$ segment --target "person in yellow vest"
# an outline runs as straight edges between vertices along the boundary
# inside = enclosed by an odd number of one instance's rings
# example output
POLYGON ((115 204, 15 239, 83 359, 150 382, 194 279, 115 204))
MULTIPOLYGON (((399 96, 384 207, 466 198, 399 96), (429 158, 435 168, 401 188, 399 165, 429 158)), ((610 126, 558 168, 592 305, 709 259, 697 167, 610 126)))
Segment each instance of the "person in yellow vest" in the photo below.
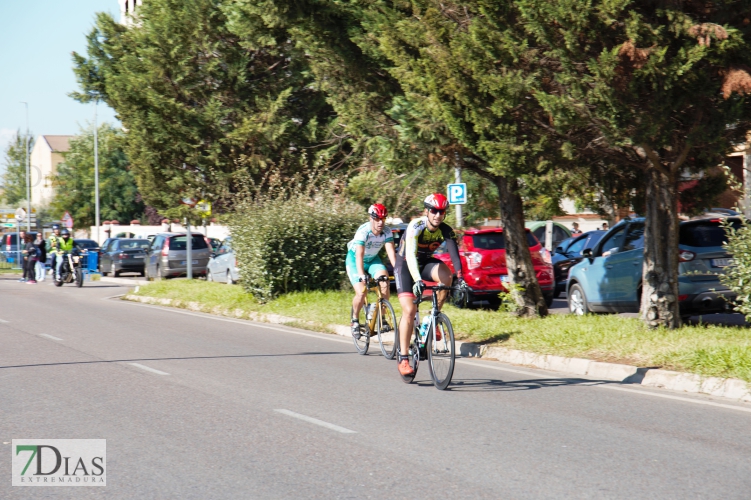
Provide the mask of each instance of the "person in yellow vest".
POLYGON ((51 274, 55 268, 56 270, 57 255, 56 257, 57 246, 57 242, 60 237, 60 224, 52 224, 53 234, 49 238, 47 242, 46 249, 47 254, 51 255, 50 272, 51 274))
MULTIPOLYGON (((57 239, 56 250, 57 259, 56 266, 56 280, 61 281, 60 269, 66 257, 70 260, 70 254, 74 247, 74 240, 70 237, 70 233, 68 229, 62 229, 60 232, 61 237, 57 239)), ((69 261, 70 269, 74 269, 72 262, 69 261)))

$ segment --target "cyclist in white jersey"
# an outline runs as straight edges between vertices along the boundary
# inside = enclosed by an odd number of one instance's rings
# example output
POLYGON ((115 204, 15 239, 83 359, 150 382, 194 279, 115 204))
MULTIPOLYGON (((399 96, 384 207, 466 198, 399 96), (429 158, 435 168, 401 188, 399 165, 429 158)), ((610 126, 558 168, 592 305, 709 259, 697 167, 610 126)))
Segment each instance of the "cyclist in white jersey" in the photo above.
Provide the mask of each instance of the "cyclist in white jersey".
MULTIPOLYGON (((388 272, 379 255, 380 250, 385 246, 388 257, 393 267, 396 259, 392 233, 389 227, 385 227, 386 209, 382 204, 373 204, 369 209, 370 220, 359 227, 353 240, 348 243, 348 251, 346 259, 346 270, 351 283, 356 291, 352 302, 353 316, 351 322, 353 336, 360 337, 360 327, 358 319, 359 313, 364 304, 365 296, 367 292, 367 274, 371 275, 374 279, 380 276, 388 276, 388 272)), ((380 286, 383 295, 388 299, 389 295, 389 282, 381 282, 380 286)))

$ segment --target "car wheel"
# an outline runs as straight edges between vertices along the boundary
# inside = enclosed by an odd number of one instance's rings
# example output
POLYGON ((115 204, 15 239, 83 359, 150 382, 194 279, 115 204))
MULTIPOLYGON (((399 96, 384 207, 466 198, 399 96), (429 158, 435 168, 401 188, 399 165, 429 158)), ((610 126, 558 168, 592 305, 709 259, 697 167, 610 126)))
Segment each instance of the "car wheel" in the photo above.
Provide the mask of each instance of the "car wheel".
POLYGON ((102 276, 104 276, 105 277, 109 275, 109 273, 105 271, 103 271, 101 272, 102 276))
POLYGON ((233 281, 229 268, 226 272, 226 283, 230 285, 232 285, 235 283, 234 280, 233 281))
POLYGON ((210 270, 207 270, 206 275, 206 281, 209 282, 213 282, 214 280, 213 275, 210 270))
POLYGON ((118 277, 120 276, 120 272, 115 269, 113 269, 113 275, 114 277, 118 277))
POLYGON ((582 288, 579 284, 575 284, 570 287, 568 295, 568 302, 570 313, 577 315, 584 315, 591 312, 588 306, 587 300, 582 288))

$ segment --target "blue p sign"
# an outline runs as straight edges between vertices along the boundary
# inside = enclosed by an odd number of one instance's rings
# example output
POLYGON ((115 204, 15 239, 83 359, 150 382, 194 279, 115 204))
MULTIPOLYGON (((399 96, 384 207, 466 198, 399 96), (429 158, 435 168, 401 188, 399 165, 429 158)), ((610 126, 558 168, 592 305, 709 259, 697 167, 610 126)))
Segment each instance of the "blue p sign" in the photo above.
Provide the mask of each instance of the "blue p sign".
POLYGON ((455 205, 459 205, 466 204, 467 194, 466 183, 457 183, 453 184, 449 184, 447 187, 448 199, 450 204, 455 205))

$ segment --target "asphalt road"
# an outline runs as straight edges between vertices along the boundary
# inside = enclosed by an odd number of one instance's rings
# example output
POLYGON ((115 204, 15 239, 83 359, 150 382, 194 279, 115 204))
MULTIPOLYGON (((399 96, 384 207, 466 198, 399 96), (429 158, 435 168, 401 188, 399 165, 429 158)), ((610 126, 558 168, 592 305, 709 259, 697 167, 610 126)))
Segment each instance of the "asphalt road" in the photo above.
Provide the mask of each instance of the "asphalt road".
POLYGON ((375 354, 359 357, 348 339, 281 326, 259 324, 124 302, 109 298, 128 290, 113 283, 57 288, 48 283, 33 286, 0 279, 0 498, 327 498, 748 498, 751 480, 751 405, 579 378, 487 361, 460 361, 450 391, 434 390, 424 364, 414 385, 405 385, 398 377, 395 364, 375 354), (11 438, 102 438, 107 440, 107 486, 103 488, 10 487, 11 438))

